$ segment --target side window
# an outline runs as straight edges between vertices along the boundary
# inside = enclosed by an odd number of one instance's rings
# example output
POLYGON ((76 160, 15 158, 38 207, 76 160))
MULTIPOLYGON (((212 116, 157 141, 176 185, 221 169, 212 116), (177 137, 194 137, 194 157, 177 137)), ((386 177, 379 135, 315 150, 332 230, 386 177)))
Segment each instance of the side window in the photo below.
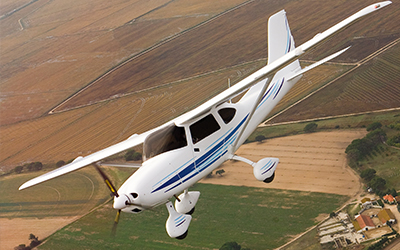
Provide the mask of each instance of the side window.
POLYGON ((190 131, 193 143, 194 144, 200 141, 215 132, 220 129, 220 127, 218 123, 213 116, 213 115, 210 114, 190 126, 190 131))
POLYGON ((232 108, 223 108, 218 111, 218 112, 221 117, 225 123, 226 124, 227 124, 234 118, 236 111, 236 109, 232 108))
POLYGON ((181 148, 187 146, 187 142, 184 128, 175 126, 176 125, 172 125, 165 128, 154 132, 147 137, 144 142, 144 151, 146 159, 149 159, 162 153, 181 148))

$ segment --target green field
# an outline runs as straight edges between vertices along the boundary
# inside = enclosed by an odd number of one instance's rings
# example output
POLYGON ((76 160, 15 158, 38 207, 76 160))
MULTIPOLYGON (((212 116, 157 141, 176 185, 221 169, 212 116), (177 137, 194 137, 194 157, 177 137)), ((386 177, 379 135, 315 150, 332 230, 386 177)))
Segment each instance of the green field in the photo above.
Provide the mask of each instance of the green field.
POLYGON ((19 186, 26 181, 44 173, 44 171, 14 175, 0 178, 0 218, 15 218, 34 217, 38 218, 51 217, 76 216, 82 215, 88 212, 94 207, 103 203, 110 198, 109 193, 100 176, 93 168, 87 168, 49 181, 22 191, 18 190, 19 186))
POLYGON ((225 242, 236 241, 244 247, 252 249, 273 249, 289 241, 291 236, 301 233, 307 228, 316 224, 315 218, 320 214, 336 210, 349 197, 337 195, 292 191, 231 186, 225 186, 205 184, 198 184, 193 188, 200 191, 202 195, 196 207, 187 238, 182 241, 169 238, 165 231, 165 222, 168 216, 167 212, 164 206, 157 207, 154 211, 146 211, 139 215, 127 214, 122 214, 116 237, 112 238, 110 234, 113 221, 116 212, 111 207, 111 203, 93 212, 54 234, 38 249, 74 249, 78 246, 83 249, 213 249, 221 247, 225 242))

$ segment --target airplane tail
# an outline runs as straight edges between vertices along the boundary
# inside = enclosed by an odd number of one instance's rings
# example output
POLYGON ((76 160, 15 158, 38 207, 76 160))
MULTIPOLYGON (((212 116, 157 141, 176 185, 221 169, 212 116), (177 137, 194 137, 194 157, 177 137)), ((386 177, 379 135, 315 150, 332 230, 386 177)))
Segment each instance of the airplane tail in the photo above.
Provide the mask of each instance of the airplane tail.
MULTIPOLYGON (((287 19, 285 10, 282 10, 277 13, 271 16, 268 21, 268 64, 280 58, 284 55, 295 49, 295 43, 287 19)), ((297 71, 301 69, 299 61, 295 59, 295 61, 286 67, 280 70, 280 74, 277 75, 285 75, 290 74, 290 72, 297 71)))
POLYGON ((291 51, 295 49, 295 45, 294 40, 289 27, 288 22, 285 11, 281 9, 281 11, 271 16, 268 21, 268 64, 269 64, 279 58, 291 51))

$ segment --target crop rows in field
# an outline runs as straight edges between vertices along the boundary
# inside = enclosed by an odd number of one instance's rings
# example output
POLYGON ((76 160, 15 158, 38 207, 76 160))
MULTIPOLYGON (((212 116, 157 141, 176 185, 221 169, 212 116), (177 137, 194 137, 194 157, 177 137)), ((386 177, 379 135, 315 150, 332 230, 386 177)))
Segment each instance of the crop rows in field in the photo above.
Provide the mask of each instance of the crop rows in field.
POLYGON ((398 64, 400 59, 400 44, 397 44, 377 57, 354 70, 352 72, 337 80, 327 87, 323 89, 294 107, 291 108, 272 120, 275 122, 309 119, 313 118, 362 112, 399 107, 400 105, 400 72, 398 64))
MULTIPOLYGON (((325 3, 318 7, 318 12, 310 12, 309 8, 298 8, 310 3, 308 1, 300 2, 290 2, 254 1, 189 32, 155 49, 117 69, 90 86, 60 108, 62 110, 86 104, 90 102, 103 100, 115 95, 123 94, 174 81, 220 68, 229 67, 245 61, 255 60, 266 56, 266 22, 269 15, 283 8, 286 9, 295 40, 300 44, 311 37, 322 28, 337 20, 351 14, 351 8, 347 8, 336 14, 332 11, 333 5, 340 4, 336 2, 329 6, 325 3), (322 25, 311 18, 316 15, 320 16, 323 12, 328 21, 322 25), (305 20, 298 20, 305 16, 305 20)), ((343 32, 336 36, 336 40, 345 42, 351 38, 351 33, 343 32)), ((373 18, 364 23, 354 25, 363 31, 364 25, 368 27, 368 22, 372 22, 373 18)), ((371 53, 377 48, 368 46, 364 50, 371 53)), ((361 2, 352 1, 356 10, 361 2)), ((381 21, 385 24, 390 21, 386 17, 381 21)), ((381 29, 374 24, 371 29, 376 30, 381 29)), ((366 31, 356 33, 361 36, 365 35, 366 31)), ((367 4, 363 0, 362 5, 367 4)))
POLYGON ((193 108, 200 103, 204 102, 210 95, 215 95, 228 87, 227 81, 229 77, 232 83, 236 82, 242 74, 246 74, 262 62, 250 64, 190 79, 130 95, 120 98, 64 112, 51 115, 34 120, 7 126, 0 127, 2 138, 2 151, 0 165, 6 169, 30 161, 55 162, 62 160, 66 161, 75 158, 80 155, 85 155, 123 140, 135 133, 140 133, 157 126, 193 108))

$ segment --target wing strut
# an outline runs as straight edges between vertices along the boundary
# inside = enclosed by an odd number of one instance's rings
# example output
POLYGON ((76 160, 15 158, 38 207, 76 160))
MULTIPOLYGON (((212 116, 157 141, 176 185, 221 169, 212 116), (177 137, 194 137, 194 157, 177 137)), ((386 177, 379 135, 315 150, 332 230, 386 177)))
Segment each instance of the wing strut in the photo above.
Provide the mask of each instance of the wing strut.
POLYGON ((260 91, 258 96, 254 103, 252 108, 245 122, 241 128, 237 137, 231 148, 232 152, 229 152, 233 155, 236 150, 237 144, 241 137, 247 125, 251 119, 259 104, 271 81, 273 77, 272 76, 265 79, 265 83, 264 83, 261 91, 260 91))

